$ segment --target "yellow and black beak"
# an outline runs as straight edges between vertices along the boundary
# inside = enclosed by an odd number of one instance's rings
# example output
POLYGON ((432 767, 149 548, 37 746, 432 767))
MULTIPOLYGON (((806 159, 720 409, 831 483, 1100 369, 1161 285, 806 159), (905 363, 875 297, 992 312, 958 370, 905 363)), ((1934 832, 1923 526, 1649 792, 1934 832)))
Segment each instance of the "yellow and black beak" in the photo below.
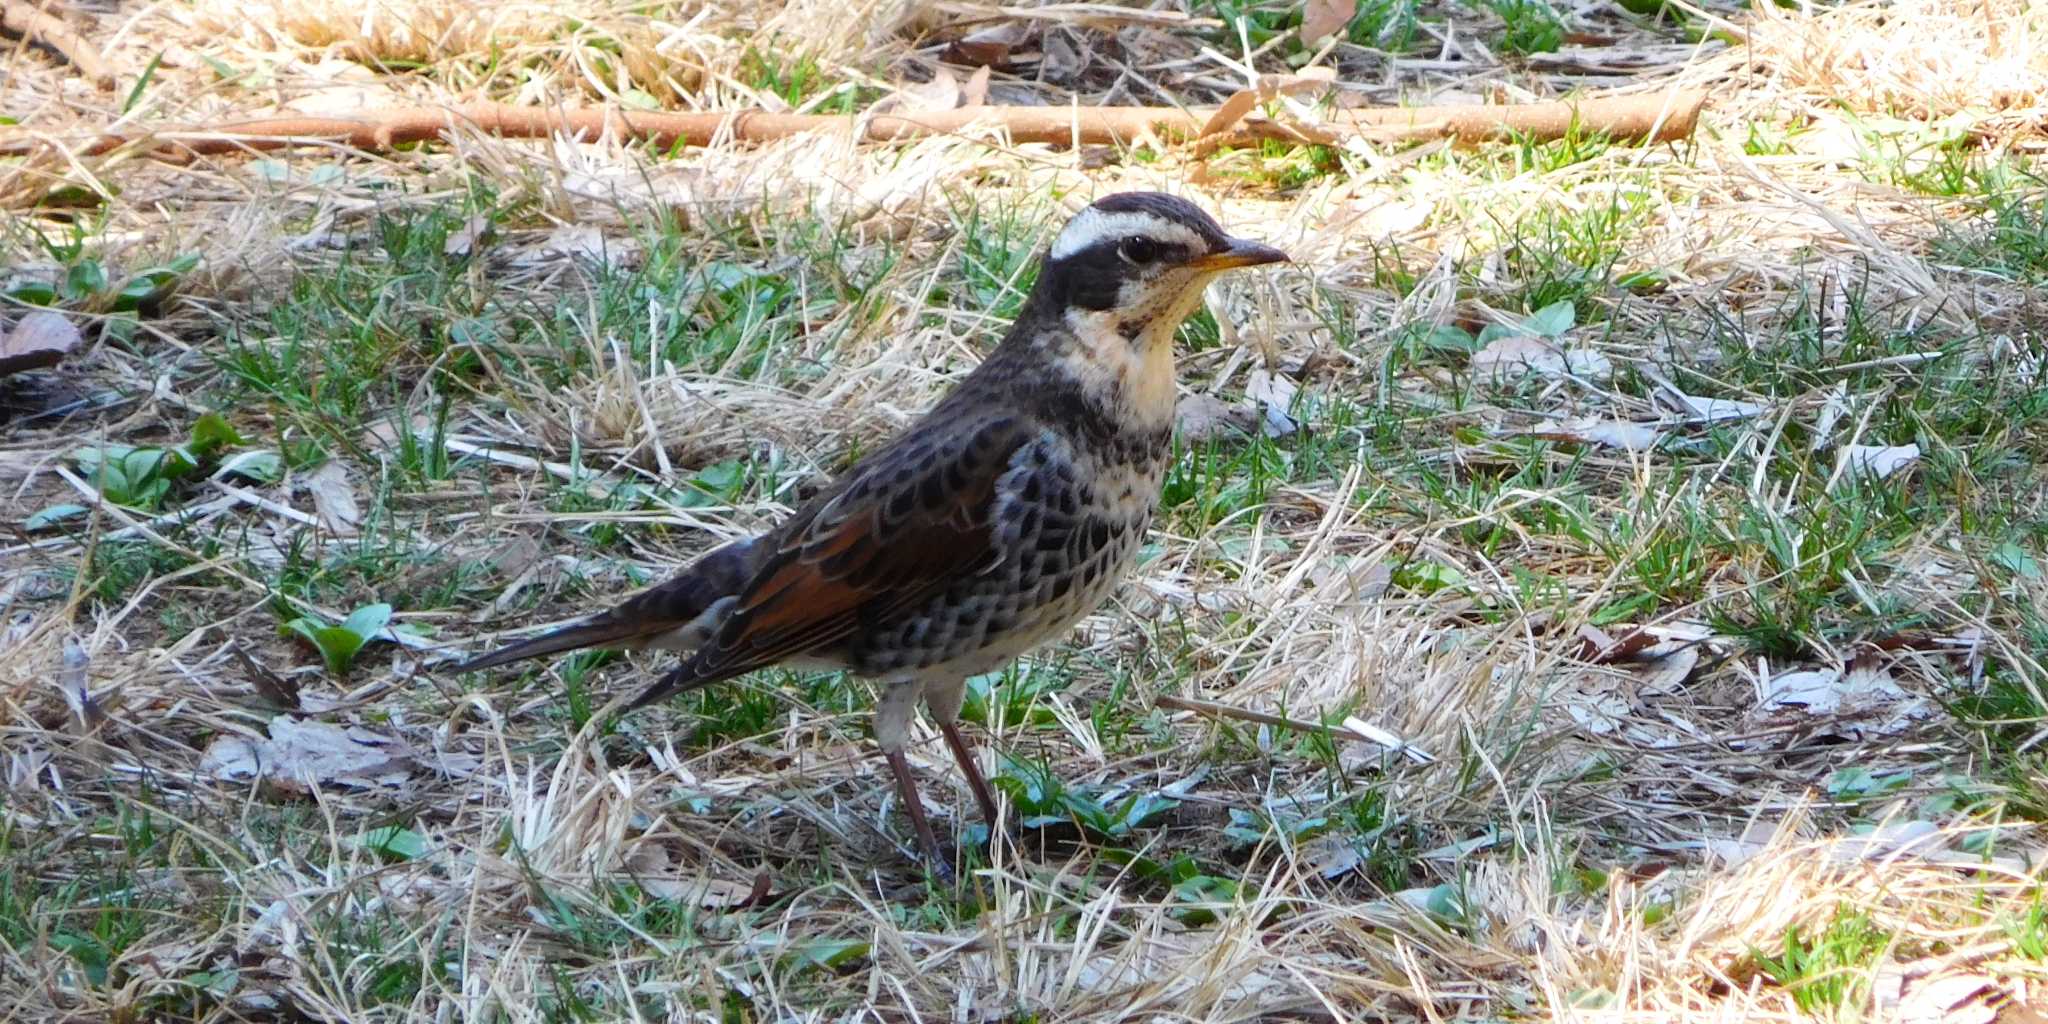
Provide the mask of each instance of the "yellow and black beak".
POLYGON ((1232 239, 1226 248, 1198 257, 1187 264, 1190 268, 1205 272, 1213 272, 1289 261, 1289 257, 1283 252, 1265 244, 1243 239, 1232 239))

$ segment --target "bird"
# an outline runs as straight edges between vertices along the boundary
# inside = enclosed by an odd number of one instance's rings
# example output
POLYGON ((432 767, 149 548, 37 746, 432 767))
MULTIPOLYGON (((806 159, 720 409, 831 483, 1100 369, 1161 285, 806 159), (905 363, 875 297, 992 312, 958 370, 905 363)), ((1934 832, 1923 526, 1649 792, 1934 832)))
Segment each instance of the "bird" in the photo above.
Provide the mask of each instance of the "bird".
POLYGON ((1000 669, 1067 630, 1104 600, 1132 564, 1161 496, 1176 408, 1175 335, 1212 280, 1228 271, 1288 261, 1279 248, 1228 234, 1197 204, 1162 192, 1120 192, 1096 198, 1067 221, 1039 260, 1036 278, 1009 330, 986 358, 916 421, 763 533, 714 548, 667 581, 550 632, 455 664, 458 674, 581 648, 672 650, 684 654, 679 664, 629 702, 628 711, 772 666, 845 670, 878 683, 872 731, 897 785, 924 860, 936 876, 950 876, 904 755, 920 699, 957 761, 993 839, 1000 820, 995 800, 958 725, 967 679, 1000 669))

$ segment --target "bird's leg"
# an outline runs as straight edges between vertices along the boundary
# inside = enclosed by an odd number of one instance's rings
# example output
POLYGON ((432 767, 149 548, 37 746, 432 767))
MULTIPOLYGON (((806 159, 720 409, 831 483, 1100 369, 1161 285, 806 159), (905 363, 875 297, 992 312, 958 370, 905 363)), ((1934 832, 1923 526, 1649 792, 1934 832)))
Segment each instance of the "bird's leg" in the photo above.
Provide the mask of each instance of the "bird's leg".
POLYGON ((998 815, 996 803, 973 755, 957 725, 959 713, 964 700, 966 685, 965 679, 950 679, 943 682, 926 683, 924 698, 950 749, 968 783, 989 830, 990 843, 995 842, 998 826, 998 815))
POLYGON ((945 739, 966 778, 981 811, 993 842, 998 830, 998 810, 991 791, 983 776, 973 755, 956 723, 949 721, 941 721, 940 728, 945 739))
POLYGON ((950 861, 942 857, 936 837, 927 818, 904 752, 921 687, 912 681, 900 680, 885 684, 876 705, 874 723, 876 741, 884 752, 917 835, 921 853, 931 871, 941 879, 950 881, 952 874, 950 861))
POLYGON ((932 871, 942 879, 950 880, 951 864, 941 855, 935 835, 926 817, 917 788, 902 750, 887 752, 886 757, 898 785, 900 793, 917 835, 922 853, 932 871))

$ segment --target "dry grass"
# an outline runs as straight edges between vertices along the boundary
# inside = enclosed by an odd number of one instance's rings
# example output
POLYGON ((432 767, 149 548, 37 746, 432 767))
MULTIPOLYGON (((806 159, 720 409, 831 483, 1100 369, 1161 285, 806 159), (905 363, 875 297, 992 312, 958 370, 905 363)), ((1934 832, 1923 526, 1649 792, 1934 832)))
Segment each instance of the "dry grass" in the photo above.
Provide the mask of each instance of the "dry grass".
MULTIPOLYGON (((2048 931, 2040 900, 2044 601, 2043 362, 2040 13, 2028 5, 1944 1, 1716 16, 1754 41, 1736 47, 1605 9, 1565 11, 1564 27, 1610 43, 1502 57, 1516 8, 1417 8, 1416 42, 1390 57, 1390 32, 1298 53, 1279 5, 998 8, 964 4, 258 4, 192 1, 95 14, 93 36, 128 76, 117 96, 83 90, 41 53, 11 52, 0 112, 60 146, 0 165, 0 325, 52 281, 91 343, 58 370, 0 381, 8 524, 93 490, 75 452, 107 443, 173 446, 215 410, 285 470, 279 479, 182 478, 163 498, 12 532, 0 557, 0 1019, 1786 1019, 2036 1019, 2048 931), (1295 268, 1221 289, 1182 359, 1185 392, 1243 408, 1294 390, 1290 437, 1195 444, 1176 467, 1149 561, 1112 603, 981 701, 1020 835, 939 888, 905 862, 900 811, 867 744, 863 694, 836 678, 772 675, 605 726, 592 712, 654 664, 620 660, 453 680, 434 661, 613 598, 726 537, 760 528, 971 368, 1014 304, 1028 258, 1069 205, 1121 187, 1177 190, 1295 255, 1295 268), (1353 98, 1549 95, 1587 84, 1717 83, 1716 115, 1690 145, 1634 150, 1578 139, 1548 146, 1119 156, 946 139, 881 151, 826 138, 674 154, 469 137, 380 157, 322 151, 176 167, 62 148, 116 118, 167 124, 408 100, 857 108, 931 69, 967 27, 1009 31, 1025 61, 990 85, 1005 100, 1201 102, 1304 58, 1335 66, 1353 98), (393 603, 395 624, 339 675, 280 626, 393 603), (1563 300, 1575 319, 1496 374, 1458 338, 1563 300), (1186 697, 1333 728, 1306 732, 1154 705, 1186 697), (124 303, 122 285, 184 256, 175 296, 124 303), (1918 459, 1879 479, 1854 466, 1911 443, 1918 459), (1346 732, 1346 714, 1403 740, 1415 757, 1346 732), (1626 422, 1655 445, 1602 442, 1626 422)), ((942 748, 912 750, 942 823, 968 820, 942 748)))

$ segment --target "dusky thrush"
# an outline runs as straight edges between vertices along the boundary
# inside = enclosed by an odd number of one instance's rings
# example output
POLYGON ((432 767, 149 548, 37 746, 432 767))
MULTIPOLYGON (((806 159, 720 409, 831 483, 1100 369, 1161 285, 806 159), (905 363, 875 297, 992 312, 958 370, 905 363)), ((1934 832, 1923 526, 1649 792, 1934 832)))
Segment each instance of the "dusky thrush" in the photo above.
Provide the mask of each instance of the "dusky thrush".
POLYGON ((918 422, 858 463, 768 532, 713 549, 673 578, 596 615, 453 666, 464 672, 583 647, 686 651, 685 659, 632 702, 632 709, 775 664, 843 669, 881 682, 873 724, 925 856, 935 872, 948 873, 903 752, 916 703, 923 698, 994 833, 997 805, 957 726, 967 678, 993 671, 1067 630, 1106 596, 1133 561, 1160 497, 1176 403, 1173 338, 1211 280, 1227 270, 1286 261, 1279 249, 1228 235, 1198 206, 1167 194, 1133 192, 1105 196, 1077 213, 1054 239, 1018 318, 996 349, 918 422))

